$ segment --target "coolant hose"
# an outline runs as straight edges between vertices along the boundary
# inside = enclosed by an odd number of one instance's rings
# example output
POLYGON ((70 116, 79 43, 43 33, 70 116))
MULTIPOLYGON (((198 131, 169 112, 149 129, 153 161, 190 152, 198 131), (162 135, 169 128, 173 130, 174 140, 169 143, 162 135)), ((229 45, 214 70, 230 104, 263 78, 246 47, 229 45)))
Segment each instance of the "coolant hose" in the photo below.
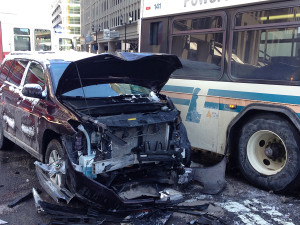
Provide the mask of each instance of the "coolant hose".
POLYGON ((88 152, 88 156, 92 155, 91 154, 91 149, 90 138, 87 132, 82 125, 79 125, 78 128, 78 130, 82 131, 85 135, 86 136, 87 144, 88 152))

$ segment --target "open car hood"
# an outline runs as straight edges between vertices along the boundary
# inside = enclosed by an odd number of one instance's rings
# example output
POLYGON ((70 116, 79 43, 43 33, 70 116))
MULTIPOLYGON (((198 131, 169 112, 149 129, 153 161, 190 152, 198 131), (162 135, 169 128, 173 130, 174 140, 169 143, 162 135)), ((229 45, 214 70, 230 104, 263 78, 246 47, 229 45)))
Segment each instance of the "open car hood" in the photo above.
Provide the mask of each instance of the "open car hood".
POLYGON ((69 91, 85 86, 94 85, 102 83, 126 83, 139 85, 150 89, 154 91, 160 91, 168 80, 172 72, 183 67, 176 55, 158 54, 132 53, 122 52, 118 56, 109 54, 103 54, 83 59, 70 63, 62 75, 57 85, 56 95, 59 96, 69 91))

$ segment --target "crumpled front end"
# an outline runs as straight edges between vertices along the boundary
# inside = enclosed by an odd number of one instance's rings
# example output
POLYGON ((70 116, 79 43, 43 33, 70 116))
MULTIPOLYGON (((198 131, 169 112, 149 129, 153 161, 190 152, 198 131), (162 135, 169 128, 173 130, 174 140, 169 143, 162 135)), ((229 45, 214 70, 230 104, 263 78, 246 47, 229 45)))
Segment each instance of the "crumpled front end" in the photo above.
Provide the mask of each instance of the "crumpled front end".
MULTIPOLYGON (((64 162, 59 162, 51 168, 46 169, 38 166, 40 174, 42 169, 49 174, 56 173, 50 170, 55 170, 65 176, 66 181, 62 191, 58 188, 55 192, 60 194, 56 196, 56 199, 67 199, 61 197, 61 192, 67 189, 79 198, 94 204, 105 205, 110 208, 117 208, 127 205, 153 203, 169 199, 163 193, 167 185, 175 185, 182 182, 180 178, 185 172, 184 166, 189 164, 190 160, 190 144, 188 140, 185 128, 180 119, 179 111, 174 108, 169 108, 165 105, 162 110, 153 112, 144 113, 134 113, 117 115, 93 117, 89 116, 84 116, 81 124, 73 123, 77 131, 74 136, 62 136, 62 144, 66 153, 64 162)), ((48 193, 53 197, 53 190, 52 194, 48 193)))
POLYGON ((180 175, 184 173, 184 164, 189 164, 190 148, 185 129, 179 119, 179 112, 176 110, 146 114, 141 113, 94 118, 89 117, 85 122, 78 126, 78 132, 72 137, 63 137, 63 144, 67 153, 66 164, 66 182, 71 191, 81 198, 107 205, 113 207, 124 204, 134 204, 140 202, 152 202, 156 199, 160 199, 160 188, 153 188, 153 184, 162 186, 165 184, 177 184, 180 175), (134 200, 142 197, 147 199, 137 201, 134 200), (136 190, 133 194, 131 190, 136 190))

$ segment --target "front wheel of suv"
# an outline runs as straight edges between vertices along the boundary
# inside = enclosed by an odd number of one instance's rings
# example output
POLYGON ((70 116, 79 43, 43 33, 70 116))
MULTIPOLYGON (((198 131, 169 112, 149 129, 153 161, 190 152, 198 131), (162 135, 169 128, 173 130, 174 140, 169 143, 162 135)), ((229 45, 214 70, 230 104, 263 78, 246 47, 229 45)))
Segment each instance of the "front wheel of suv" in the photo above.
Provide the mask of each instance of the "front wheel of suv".
POLYGON ((8 148, 11 147, 10 144, 13 144, 11 141, 4 137, 3 126, 2 127, 2 122, 0 119, 0 150, 3 150, 8 148))
MULTIPOLYGON (((49 142, 49 143, 46 150, 45 160, 45 164, 46 163, 50 165, 55 165, 55 168, 58 170, 63 166, 64 162, 64 151, 59 141, 55 139, 54 139, 49 142)), ((60 187, 64 187, 65 185, 65 175, 57 173, 49 178, 54 183, 60 187)))

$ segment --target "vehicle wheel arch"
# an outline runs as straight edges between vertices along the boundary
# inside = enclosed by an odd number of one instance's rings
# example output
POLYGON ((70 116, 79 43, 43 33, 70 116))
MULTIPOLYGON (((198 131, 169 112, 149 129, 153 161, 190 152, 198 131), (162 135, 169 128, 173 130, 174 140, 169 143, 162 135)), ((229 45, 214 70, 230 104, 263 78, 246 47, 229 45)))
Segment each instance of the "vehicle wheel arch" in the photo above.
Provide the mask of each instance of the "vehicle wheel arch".
POLYGON ((42 148, 43 162, 45 162, 45 159, 47 147, 51 140, 56 139, 59 141, 60 141, 60 135, 56 132, 50 129, 46 129, 44 132, 42 140, 42 148))
POLYGON ((238 153, 238 149, 237 145, 239 140, 239 133, 244 125, 253 118, 259 116, 268 115, 266 114, 278 116, 287 121, 293 126, 294 126, 300 135, 300 119, 296 113, 291 109, 285 106, 264 104, 259 103, 255 103, 247 106, 232 120, 228 126, 227 130, 226 141, 226 148, 225 153, 229 159, 230 165, 232 166, 236 166, 236 158, 238 153))

